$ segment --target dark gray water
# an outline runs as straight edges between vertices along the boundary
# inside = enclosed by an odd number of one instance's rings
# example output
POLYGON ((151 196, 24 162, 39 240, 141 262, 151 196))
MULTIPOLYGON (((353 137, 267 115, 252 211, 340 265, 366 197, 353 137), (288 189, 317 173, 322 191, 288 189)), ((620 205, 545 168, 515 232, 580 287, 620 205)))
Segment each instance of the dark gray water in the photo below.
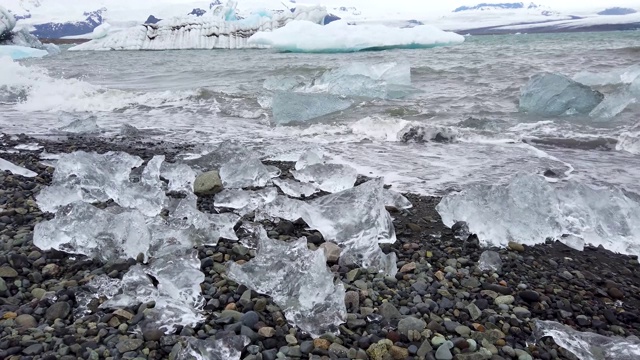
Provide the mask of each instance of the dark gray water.
POLYGON ((640 144, 633 141, 640 131, 637 125, 640 107, 633 105, 613 119, 598 122, 586 116, 543 118, 524 115, 517 112, 520 87, 535 73, 547 71, 573 76, 580 71, 607 72, 637 64, 640 53, 640 32, 630 32, 468 37, 464 44, 433 49, 388 51, 350 54, 286 54, 265 50, 130 52, 64 52, 58 56, 16 63, 0 58, 0 127, 3 132, 46 135, 73 119, 95 115, 104 136, 112 136, 126 123, 146 130, 149 138, 178 142, 215 143, 225 140, 241 141, 273 158, 294 160, 303 149, 319 148, 339 162, 349 163, 365 174, 381 175, 402 190, 432 194, 478 182, 500 182, 519 171, 542 173, 550 168, 564 178, 568 177, 591 183, 617 184, 639 192, 640 144), (354 106, 310 125, 275 127, 270 124, 272 92, 263 87, 264 81, 296 76, 311 82, 326 71, 353 63, 376 64, 395 62, 411 64, 412 85, 417 91, 400 100, 356 100, 354 106), (453 143, 405 143, 398 141, 398 133, 407 126, 422 126, 436 134, 439 130, 456 136, 453 143))

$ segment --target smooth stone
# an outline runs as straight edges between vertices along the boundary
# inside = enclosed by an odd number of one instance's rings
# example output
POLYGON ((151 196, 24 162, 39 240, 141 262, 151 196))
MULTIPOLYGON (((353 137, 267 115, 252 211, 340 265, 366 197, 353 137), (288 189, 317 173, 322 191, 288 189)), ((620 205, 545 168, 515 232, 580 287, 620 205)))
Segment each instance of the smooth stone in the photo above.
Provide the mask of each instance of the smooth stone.
POLYGON ((18 272, 14 269, 12 267, 6 266, 1 266, 0 269, 0 277, 5 278, 14 278, 18 276, 18 272))
POLYGON ((519 293, 520 298, 529 303, 533 303, 541 301, 540 300, 540 295, 538 292, 531 290, 524 290, 519 293))
POLYGON ((14 319, 14 320, 17 325, 23 328, 33 328, 37 327, 38 324, 36 319, 31 315, 27 314, 23 314, 18 316, 14 319))
POLYGON ((421 332, 426 328, 426 322, 420 319, 413 317, 409 316, 400 320, 397 327, 399 332, 403 335, 408 337, 410 330, 421 332))
POLYGON ((116 349, 122 354, 126 353, 127 352, 134 351, 141 347, 144 342, 143 340, 139 339, 128 339, 121 341, 116 344, 116 349))
POLYGON ((523 307, 514 307, 512 311, 518 318, 527 318, 531 316, 531 312, 527 309, 523 307))
POLYGON ((501 295, 503 296, 499 296, 493 300, 496 305, 500 305, 503 304, 508 305, 513 304, 513 303, 515 300, 513 296, 511 295, 501 295))
POLYGON ((471 331, 471 330, 469 327, 462 325, 455 327, 455 332, 459 334, 461 336, 466 337, 470 335, 471 331))
POLYGON ((213 170, 201 174, 197 176, 194 182, 194 193, 197 195, 212 195, 222 191, 223 185, 219 175, 218 171, 213 170))
POLYGON ((508 243, 508 248, 513 251, 520 252, 524 252, 525 250, 523 245, 512 241, 511 241, 509 242, 508 243))
POLYGON ((268 338, 275 336, 276 332, 276 330, 272 327, 263 327, 258 330, 258 334, 263 337, 268 338))
POLYGON ((41 353, 44 349, 44 346, 41 344, 33 344, 29 346, 22 350, 22 353, 27 356, 34 356, 41 353))
POLYGON ((470 317, 471 315, 472 320, 476 320, 481 317, 482 313, 482 312, 475 303, 471 303, 465 308, 469 311, 470 317))
POLYGON ((62 302, 55 303, 48 308, 45 314, 45 318, 48 320, 53 321, 57 319, 62 319, 66 318, 69 314, 71 310, 71 306, 66 302, 62 302))
POLYGON ((453 356, 450 350, 454 347, 454 344, 450 341, 446 341, 440 345, 437 350, 435 356, 436 360, 452 360, 453 356))

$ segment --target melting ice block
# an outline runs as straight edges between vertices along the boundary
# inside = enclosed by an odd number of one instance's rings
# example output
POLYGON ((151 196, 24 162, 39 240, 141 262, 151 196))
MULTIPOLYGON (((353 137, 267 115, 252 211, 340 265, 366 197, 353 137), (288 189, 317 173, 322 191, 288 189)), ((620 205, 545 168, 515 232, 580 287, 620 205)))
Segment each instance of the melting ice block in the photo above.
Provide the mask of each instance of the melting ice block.
POLYGON ((183 161, 187 164, 198 171, 204 172, 215 169, 217 170, 224 165, 232 161, 238 162, 254 158, 259 158, 259 154, 256 153, 237 143, 227 141, 223 141, 213 148, 207 147, 201 151, 201 156, 183 161))
POLYGON ((294 123, 302 123, 329 114, 348 109, 351 105, 350 101, 331 94, 313 93, 277 92, 274 96, 272 102, 273 121, 277 125, 284 125, 294 123))
POLYGON ((299 198, 304 197, 308 197, 318 192, 317 186, 308 183, 304 183, 289 179, 273 179, 274 185, 278 186, 285 194, 291 197, 299 198))
POLYGON ((324 164, 323 156, 312 150, 307 150, 301 155, 295 164, 295 170, 301 170, 306 167, 311 165, 318 164, 324 164))
POLYGON ((296 180, 303 182, 316 184, 318 188, 324 191, 334 193, 342 191, 353 187, 357 179, 357 171, 353 168, 347 165, 339 164, 314 164, 304 167, 303 169, 296 171, 291 171, 296 180))
POLYGON ((526 85, 522 88, 519 103, 520 111, 542 116, 554 116, 578 114, 588 114, 602 101, 604 97, 601 93, 561 75, 549 73, 541 73, 533 76, 526 85))
POLYGON ((386 211, 383 190, 383 180, 375 179, 356 187, 307 202, 280 196, 270 203, 256 211, 256 221, 271 218, 281 218, 292 221, 302 218, 310 228, 318 230, 323 236, 326 241, 334 242, 342 248, 342 255, 339 261, 351 261, 367 268, 375 269, 393 277, 397 272, 395 253, 384 254, 378 244, 383 243, 392 243, 396 241, 395 231, 390 214, 386 211))
POLYGON ((197 176, 196 172, 187 165, 178 163, 163 163, 160 172, 161 176, 169 181, 168 187, 168 191, 172 191, 181 192, 179 191, 193 192, 194 188, 194 183, 197 176))
POLYGON ((573 77, 574 80, 588 86, 598 86, 622 84, 628 84, 639 78, 640 78, 640 63, 626 68, 616 69, 609 72, 600 73, 580 72, 573 77))
POLYGON ((272 170, 268 168, 257 158, 250 158, 246 159, 235 159, 228 162, 220 167, 219 174, 225 188, 263 187, 269 182, 274 174, 272 170))
POLYGON ((482 271, 493 271, 500 272, 502 267, 502 261, 498 252, 487 250, 482 253, 479 259, 477 267, 482 271))
POLYGON ((151 301, 155 301, 155 307, 146 311, 145 318, 141 326, 147 326, 151 323, 167 332, 173 332, 177 326, 194 326, 204 320, 201 310, 203 303, 200 285, 206 277, 200 270, 200 262, 196 250, 179 248, 168 248, 156 258, 152 259, 148 266, 136 265, 131 267, 117 286, 117 293, 105 294, 96 294, 100 296, 104 296, 109 299, 101 304, 100 308, 118 308, 134 306, 151 301), (153 285, 152 278, 157 281, 157 285, 153 285))
POLYGON ((640 76, 628 85, 624 86, 612 93, 607 95, 601 103, 597 107, 593 109, 589 115, 594 118, 609 119, 614 117, 626 109, 630 105, 640 101, 640 76))
POLYGON ((138 211, 129 211, 119 208, 110 208, 103 210, 84 202, 76 202, 59 208, 54 219, 37 223, 34 230, 33 244, 43 250, 53 249, 70 253, 81 254, 106 261, 122 258, 135 258, 141 253, 146 255, 151 241, 151 236, 145 222, 145 217, 138 211))
POLYGON ((534 335, 537 341, 544 337, 552 337, 555 343, 569 351, 579 359, 584 360, 614 359, 619 360, 634 360, 640 358, 640 339, 634 335, 627 338, 615 337, 607 337, 599 334, 588 332, 581 332, 569 327, 553 321, 545 321, 537 320, 534 335))
POLYGON ((221 339, 211 340, 203 340, 190 337, 186 339, 186 345, 177 353, 176 360, 240 360, 242 351, 251 341, 245 336, 232 335, 221 339))
POLYGON ((83 134, 91 134, 100 132, 101 128, 97 125, 97 117, 93 115, 83 118, 76 118, 65 116, 60 118, 61 120, 70 118, 71 121, 68 124, 58 128, 58 131, 65 133, 78 135, 83 134))
POLYGON ((38 174, 32 171, 22 167, 14 164, 8 161, 1 158, 0 159, 0 170, 3 171, 9 171, 15 175, 20 175, 26 177, 34 177, 38 175, 38 174))
POLYGON ((379 25, 361 25, 353 26, 344 21, 335 21, 323 26, 306 21, 293 21, 282 27, 270 32, 258 32, 249 39, 248 43, 254 45, 269 46, 280 51, 295 52, 318 52, 333 53, 404 48, 426 48, 464 42, 464 37, 454 33, 444 31, 429 25, 422 25, 409 28, 398 28, 379 25))
POLYGON ((395 191, 386 189, 383 191, 385 206, 391 206, 397 209, 408 209, 413 207, 412 203, 405 197, 401 194, 395 191))
POLYGON ((505 246, 511 241, 532 245, 543 242, 549 237, 558 239, 564 234, 582 238, 585 243, 602 246, 614 252, 636 255, 640 254, 640 245, 637 241, 637 234, 640 229, 640 204, 636 196, 628 195, 618 188, 601 188, 574 182, 569 182, 557 187, 547 182, 541 176, 518 174, 506 185, 479 185, 473 186, 459 193, 452 193, 445 196, 436 208, 447 226, 451 226, 457 221, 464 221, 468 223, 470 231, 477 234, 480 240, 490 244, 505 246))
POLYGON ((215 199, 214 203, 216 207, 234 209, 235 212, 243 216, 255 210, 262 205, 272 202, 277 196, 277 190, 272 187, 253 191, 249 190, 231 189, 225 189, 215 195, 215 199))
POLYGON ((228 264, 228 277, 238 283, 246 286, 259 293, 271 296, 276 304, 282 308, 288 321, 316 338, 327 332, 338 333, 338 326, 346 321, 345 290, 342 283, 334 283, 334 275, 327 269, 325 256, 322 250, 310 251, 307 247, 306 237, 290 243, 270 239, 266 237, 261 237, 258 244, 256 257, 245 264, 240 265, 232 262, 228 264))
POLYGON ((1 39, 8 34, 13 30, 16 24, 16 20, 13 14, 8 11, 4 7, 0 6, 0 39, 1 39))

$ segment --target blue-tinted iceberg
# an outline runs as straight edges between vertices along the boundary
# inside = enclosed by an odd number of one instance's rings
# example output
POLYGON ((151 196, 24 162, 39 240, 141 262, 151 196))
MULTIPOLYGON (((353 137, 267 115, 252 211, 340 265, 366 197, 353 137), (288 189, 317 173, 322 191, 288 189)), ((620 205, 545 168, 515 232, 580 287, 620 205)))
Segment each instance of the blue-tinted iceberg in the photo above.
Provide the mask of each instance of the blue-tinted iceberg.
POLYGON ((252 45, 269 46, 280 51, 295 52, 323 52, 327 53, 344 52, 355 52, 365 50, 378 50, 400 48, 427 48, 464 42, 464 37, 454 33, 443 31, 430 25, 422 25, 410 28, 396 28, 379 25, 350 25, 343 21, 335 21, 323 26, 309 21, 292 21, 283 27, 270 32, 258 32, 250 38, 248 43, 252 45))
POLYGON ((207 49, 222 48, 231 49, 244 48, 250 46, 247 42, 249 37, 259 31, 271 31, 293 20, 306 20, 316 23, 322 23, 324 18, 327 14, 325 8, 317 6, 313 7, 297 6, 294 11, 285 11, 280 13, 260 12, 255 13, 243 19, 236 16, 235 2, 231 1, 226 6, 218 8, 211 16, 191 16, 171 18, 162 20, 155 24, 145 24, 117 32, 108 32, 105 36, 96 38, 89 42, 72 47, 69 51, 96 50, 155 50, 178 49, 207 49))
POLYGON ((295 123, 302 123, 326 115, 348 109, 351 105, 351 101, 329 94, 313 93, 277 92, 274 97, 272 102, 273 122, 278 125, 283 125, 295 123))
POLYGON ((640 99, 640 76, 634 79, 630 84, 623 86, 612 93, 607 95, 603 101, 595 108, 591 111, 590 116, 597 119, 609 119, 614 117, 623 111, 632 104, 637 103, 640 99))
POLYGON ((37 58, 45 56, 49 54, 46 50, 35 49, 28 47, 13 45, 0 45, 0 57, 8 56, 14 60, 19 60, 29 58, 37 58))
POLYGON ((519 103, 520 111, 536 115, 545 116, 559 116, 561 115, 588 114, 603 100, 604 95, 586 86, 561 75, 549 73, 541 73, 533 76, 526 85, 522 88, 519 103))
MULTIPOLYGON (((614 252, 636 255, 640 255, 640 245, 637 241, 637 235, 640 230, 640 204, 635 196, 630 196, 620 189, 595 187, 572 181, 565 184, 556 186, 547 182, 542 176, 518 174, 507 185, 479 185, 473 186, 459 193, 452 193, 445 196, 436 208, 446 226, 451 226, 458 221, 465 221, 469 226, 470 232, 477 234, 480 240, 491 245, 505 246, 511 241, 531 245, 544 242, 548 238, 562 239, 563 234, 583 239, 586 244, 601 245, 614 252)), ((576 238, 569 238, 574 244, 576 238)))

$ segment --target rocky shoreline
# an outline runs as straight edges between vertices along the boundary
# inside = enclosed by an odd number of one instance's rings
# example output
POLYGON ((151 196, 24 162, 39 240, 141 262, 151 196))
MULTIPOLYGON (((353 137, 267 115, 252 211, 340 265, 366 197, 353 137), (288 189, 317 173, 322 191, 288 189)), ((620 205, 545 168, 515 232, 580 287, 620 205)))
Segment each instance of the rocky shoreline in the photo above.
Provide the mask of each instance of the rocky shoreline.
MULTIPOLYGON (((238 242, 222 240, 215 247, 198 247, 202 271, 206 276, 202 289, 205 301, 206 320, 195 328, 185 327, 170 336, 157 329, 134 330, 152 303, 113 311, 90 306, 90 314, 80 315, 77 310, 78 296, 91 278, 100 275, 119 278, 135 263, 135 259, 107 263, 55 251, 42 251, 32 244, 34 224, 53 216, 39 211, 33 196, 51 182, 52 168, 42 164, 39 155, 43 151, 52 154, 80 150, 100 152, 123 151, 148 160, 154 155, 164 154, 169 162, 189 147, 160 143, 149 143, 126 139, 68 138, 60 140, 46 140, 6 135, 0 138, 0 157, 38 173, 37 177, 27 178, 6 172, 0 175, 0 359, 175 359, 187 339, 215 339, 230 334, 243 334, 252 341, 243 350, 241 359, 311 358, 316 359, 520 359, 575 359, 573 355, 546 339, 536 343, 532 337, 536 319, 557 321, 580 330, 611 336, 640 336, 640 267, 637 257, 614 254, 602 248, 587 247, 584 252, 575 251, 556 241, 530 247, 512 243, 509 249, 496 249, 503 263, 501 271, 480 271, 476 264, 483 250, 474 235, 463 241, 455 237, 452 230, 443 225, 435 208, 440 199, 407 194, 414 208, 400 211, 391 209, 398 240, 395 244, 382 244, 383 251, 397 253, 399 273, 393 279, 355 267, 337 265, 337 258, 329 256, 328 265, 337 278, 345 284, 348 315, 337 336, 327 335, 315 340, 286 323, 282 312, 271 300, 227 279, 225 263, 229 261, 249 261, 255 253, 238 242), (14 146, 36 142, 42 149, 13 152, 14 146)), ((286 241, 307 235, 310 248, 318 248, 324 241, 318 232, 305 232, 303 224, 282 221, 278 224, 263 222, 270 237, 286 241)), ((200 196, 197 203, 202 212, 212 212, 214 196, 200 196)), ((280 167, 285 178, 291 163, 269 163, 280 167)))

